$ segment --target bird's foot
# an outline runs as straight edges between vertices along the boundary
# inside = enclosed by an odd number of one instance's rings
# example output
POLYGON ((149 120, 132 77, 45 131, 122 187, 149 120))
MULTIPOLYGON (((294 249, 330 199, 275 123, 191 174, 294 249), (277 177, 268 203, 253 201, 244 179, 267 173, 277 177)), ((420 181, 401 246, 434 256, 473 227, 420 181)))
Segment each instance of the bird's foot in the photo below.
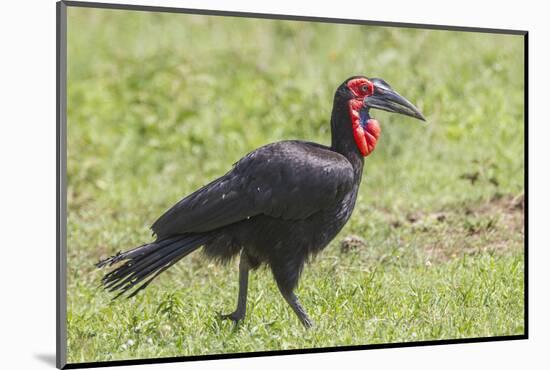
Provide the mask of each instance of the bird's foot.
POLYGON ((312 328, 314 325, 313 321, 308 317, 306 317, 301 320, 301 321, 305 328, 308 329, 312 328))
POLYGON ((244 313, 237 311, 235 311, 229 314, 223 314, 219 313, 219 317, 223 320, 227 320, 228 319, 232 321, 236 324, 237 324, 243 320, 245 315, 244 313))

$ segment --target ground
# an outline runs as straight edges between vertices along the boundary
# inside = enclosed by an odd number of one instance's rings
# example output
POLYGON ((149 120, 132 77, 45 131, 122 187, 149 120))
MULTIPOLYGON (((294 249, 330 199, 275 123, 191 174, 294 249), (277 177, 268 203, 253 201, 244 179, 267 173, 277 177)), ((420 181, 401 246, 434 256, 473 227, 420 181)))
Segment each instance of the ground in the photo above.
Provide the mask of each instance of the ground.
POLYGON ((69 8, 68 71, 68 360, 76 362, 240 352, 520 334, 524 332, 524 212, 523 39, 519 36, 243 19, 69 8), (327 249, 307 265, 297 292, 316 326, 306 332, 280 296, 268 270, 261 269, 251 275, 247 318, 238 328, 218 318, 217 312, 230 312, 237 302, 237 260, 222 266, 211 263, 195 253, 161 275, 150 287, 133 299, 113 301, 100 287, 101 272, 93 266, 99 259, 152 240, 149 225, 178 199, 227 171, 241 156, 261 145, 283 139, 303 139, 327 144, 330 139, 329 118, 334 90, 346 77, 359 74, 383 78, 421 109, 428 124, 384 112, 372 112, 382 125, 382 134, 375 152, 367 158, 356 210, 349 223, 327 249))

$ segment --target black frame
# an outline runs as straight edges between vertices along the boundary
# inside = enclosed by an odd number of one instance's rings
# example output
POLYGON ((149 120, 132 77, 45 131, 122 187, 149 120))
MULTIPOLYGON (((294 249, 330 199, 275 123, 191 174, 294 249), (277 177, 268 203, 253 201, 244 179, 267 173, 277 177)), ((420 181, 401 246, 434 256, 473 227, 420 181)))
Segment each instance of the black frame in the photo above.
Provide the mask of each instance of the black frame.
POLYGON ((528 92, 529 86, 528 61, 528 30, 518 30, 483 28, 377 21, 259 13, 151 6, 75 1, 58 1, 56 5, 56 37, 57 41, 56 66, 56 113, 57 131, 56 154, 56 299, 56 368, 67 369, 164 363, 284 355, 366 350, 370 349, 393 348, 504 341, 528 339, 529 326, 528 313, 529 309, 528 290, 529 261, 528 254, 528 120, 528 92), (67 12, 67 7, 75 7, 190 14, 298 21, 309 21, 327 23, 367 25, 390 27, 425 29, 517 35, 524 36, 524 128, 525 132, 524 149, 525 164, 524 169, 524 194, 525 198, 524 223, 524 334, 519 335, 436 340, 412 342, 391 343, 285 350, 262 351, 241 353, 211 354, 191 356, 106 361, 75 363, 67 363, 66 332, 66 268, 67 264, 66 251, 66 208, 67 202, 66 175, 67 119, 66 115, 67 99, 67 12))

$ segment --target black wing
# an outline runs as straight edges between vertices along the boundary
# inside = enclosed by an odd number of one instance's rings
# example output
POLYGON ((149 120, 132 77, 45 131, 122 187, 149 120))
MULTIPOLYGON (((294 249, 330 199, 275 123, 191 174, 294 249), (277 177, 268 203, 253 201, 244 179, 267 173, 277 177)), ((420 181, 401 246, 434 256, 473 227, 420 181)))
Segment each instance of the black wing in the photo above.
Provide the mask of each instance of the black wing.
POLYGON ((325 208, 335 205, 353 186, 353 168, 345 157, 319 144, 296 141, 283 141, 262 147, 250 153, 235 164, 230 172, 191 194, 174 205, 153 224, 152 229, 159 238, 181 233, 210 231, 260 214, 286 219, 303 219, 325 208))

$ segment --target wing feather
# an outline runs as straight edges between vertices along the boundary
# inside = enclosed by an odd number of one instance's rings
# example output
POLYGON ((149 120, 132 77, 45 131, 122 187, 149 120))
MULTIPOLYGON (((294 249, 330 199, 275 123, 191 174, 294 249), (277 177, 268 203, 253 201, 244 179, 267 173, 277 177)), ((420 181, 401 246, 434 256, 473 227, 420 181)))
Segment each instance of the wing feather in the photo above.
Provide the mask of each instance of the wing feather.
POLYGON ((181 200, 160 217, 152 226, 152 230, 160 237, 187 232, 203 232, 212 230, 262 214, 283 219, 303 219, 327 207, 334 206, 353 186, 353 168, 345 157, 321 145, 297 141, 283 141, 262 147, 250 153, 235 164, 231 171, 181 200))

